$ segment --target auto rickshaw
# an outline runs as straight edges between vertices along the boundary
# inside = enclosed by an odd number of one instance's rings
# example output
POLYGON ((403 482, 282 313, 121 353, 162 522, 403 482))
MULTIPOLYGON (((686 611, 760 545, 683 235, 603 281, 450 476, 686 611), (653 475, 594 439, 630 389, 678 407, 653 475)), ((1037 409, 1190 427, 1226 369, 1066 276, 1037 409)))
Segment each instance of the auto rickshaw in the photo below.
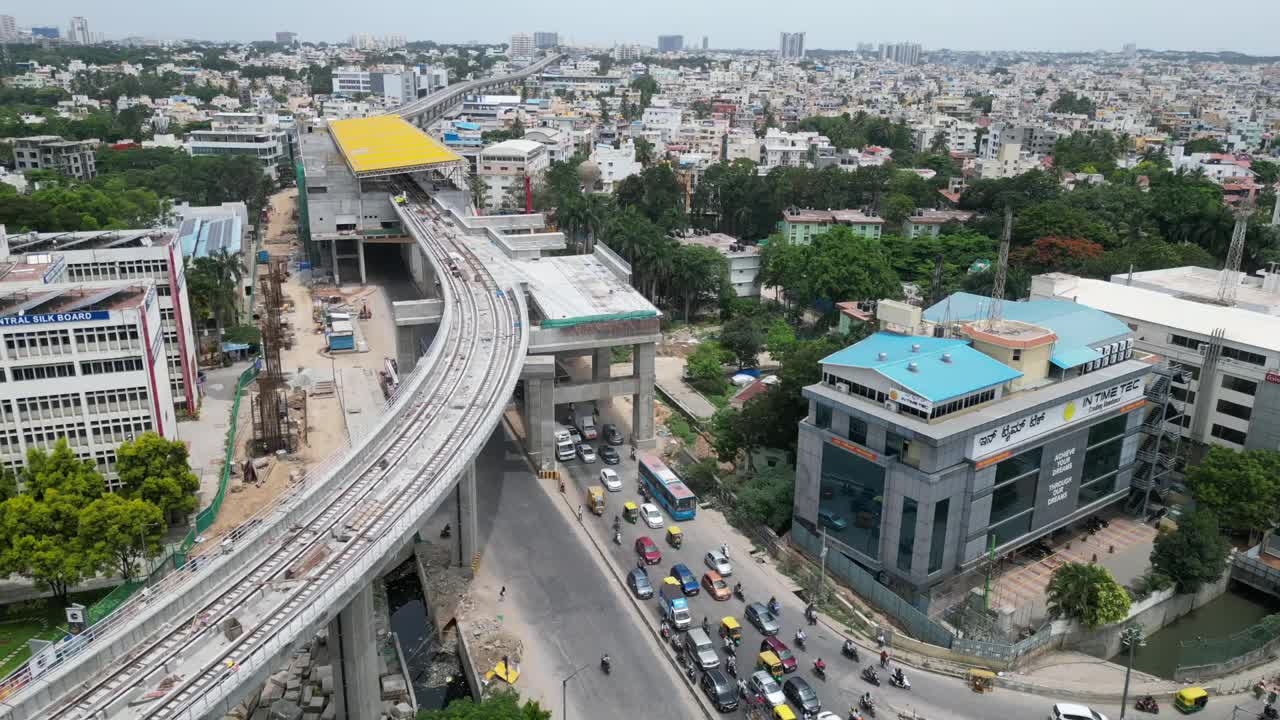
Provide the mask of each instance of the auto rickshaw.
POLYGON ((638 506, 633 502, 629 501, 624 503, 622 516, 628 522, 634 524, 638 518, 638 506))
POLYGON ((1173 703, 1174 707, 1184 714, 1189 714, 1203 710, 1206 706, 1210 695, 1202 688, 1198 687, 1189 687, 1181 690, 1175 695, 1173 703))
POLYGON ((726 616, 721 620, 720 627, 720 638, 725 639, 732 640, 735 646, 740 645, 742 638, 742 632, 739 622, 732 616, 726 616))
POLYGON ((591 486, 587 488, 587 504, 592 513, 598 515, 603 515, 605 511, 605 494, 603 486, 591 486))
POLYGON ((766 671, 777 680, 781 681, 784 671, 782 662, 774 652, 770 651, 764 651, 759 654, 756 669, 766 671))
POLYGON ((681 529, 677 525, 672 525, 667 528, 666 537, 668 544, 675 548, 681 548, 683 541, 683 534, 681 529))
POLYGON ((796 720, 796 716, 789 706, 784 703, 773 708, 772 716, 774 720, 796 720))
POLYGON ((975 669, 970 669, 967 674, 967 680, 974 692, 981 693, 991 691, 994 687, 995 673, 987 670, 975 669))

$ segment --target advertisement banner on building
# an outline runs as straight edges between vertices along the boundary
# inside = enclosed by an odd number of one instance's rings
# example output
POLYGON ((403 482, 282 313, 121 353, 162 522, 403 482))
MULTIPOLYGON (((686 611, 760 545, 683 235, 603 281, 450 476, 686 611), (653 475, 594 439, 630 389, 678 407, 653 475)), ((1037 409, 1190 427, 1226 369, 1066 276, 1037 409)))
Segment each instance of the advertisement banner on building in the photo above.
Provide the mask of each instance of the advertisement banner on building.
POLYGON ((0 327, 24 326, 73 322, 82 322, 108 320, 111 312, 105 311, 84 311, 60 313, 17 315, 0 317, 0 327))
POLYGON ((1061 438, 1044 445, 1032 522, 1033 528, 1038 528, 1060 519, 1076 509, 1081 476, 1083 470, 1087 431, 1080 431, 1061 438))
POLYGON ((930 413, 933 407, 932 403, 924 398, 900 389, 894 388, 889 391, 888 395, 889 399, 900 404, 916 409, 926 414, 930 413))
POLYGON ((974 437, 969 455, 970 459, 979 459, 999 452, 1032 438, 1122 407, 1129 403, 1144 398, 1144 378, 1140 377, 1121 382, 1097 391, 1082 395, 1055 406, 1028 414, 979 434, 974 437))

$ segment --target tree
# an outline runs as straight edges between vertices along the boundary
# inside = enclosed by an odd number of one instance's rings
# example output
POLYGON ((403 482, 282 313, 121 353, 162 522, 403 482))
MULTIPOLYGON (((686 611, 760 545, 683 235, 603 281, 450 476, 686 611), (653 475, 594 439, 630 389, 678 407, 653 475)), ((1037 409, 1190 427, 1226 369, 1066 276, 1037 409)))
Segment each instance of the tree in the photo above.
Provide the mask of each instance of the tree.
POLYGON ((777 532, 783 532, 789 527, 793 509, 794 485, 794 469, 788 466, 779 465, 772 467, 762 467, 750 477, 736 493, 736 503, 731 512, 731 516, 738 525, 749 527, 767 526, 777 532))
POLYGON ((776 318, 768 326, 764 343, 765 350, 775 359, 782 357, 793 350, 797 343, 797 337, 794 328, 782 318, 776 318))
POLYGON ((722 290, 728 286, 728 261, 715 249, 698 245, 679 245, 675 250, 675 257, 670 282, 673 295, 682 301, 684 321, 688 322, 702 302, 719 296, 722 290))
POLYGON ((487 187, 483 179, 475 173, 470 173, 467 178, 467 184, 471 202, 473 207, 478 211, 482 210, 485 206, 485 200, 487 191, 487 187))
POLYGON ((978 110, 983 113, 988 114, 992 113, 992 107, 994 99, 994 96, 988 95, 978 95, 973 98, 971 102, 971 107, 978 110))
POLYGON ((115 567, 127 582, 135 576, 135 561, 159 555, 162 548, 161 542, 167 525, 162 510, 152 503, 139 499, 129 500, 118 494, 109 493, 91 503, 82 510, 80 517, 80 544, 95 568, 115 567))
POLYGON ((123 443, 117 450, 117 470, 119 478, 129 496, 145 500, 159 508, 166 519, 179 518, 196 511, 199 480, 191 470, 186 445, 179 441, 169 441, 155 432, 147 431, 134 440, 123 443))
POLYGON ((1162 531, 1155 539, 1150 558, 1154 571, 1172 579, 1180 593, 1194 593, 1204 584, 1217 581, 1226 569, 1230 545, 1220 532, 1217 519, 1211 511, 1200 507, 1178 518, 1176 530, 1162 531))
POLYGON ((1184 144, 1184 152, 1189 155, 1195 153, 1224 153, 1226 150, 1220 141, 1214 138, 1205 137, 1191 140, 1184 144))
POLYGON ((1066 563, 1055 570, 1047 587, 1048 610, 1052 617, 1077 620, 1091 629, 1125 620, 1130 607, 1130 600, 1126 590, 1117 583, 1106 568, 1098 565, 1080 563, 1066 563))
POLYGON ((1107 173, 1114 169, 1116 160, 1123 149, 1109 131, 1095 131, 1093 132, 1075 132, 1068 136, 1058 138, 1054 144, 1053 156, 1055 169, 1062 171, 1107 173))
POLYGON ((639 137, 634 140, 635 156, 636 160, 642 167, 647 168, 654 162, 654 144, 645 138, 639 137))
POLYGON ((714 387, 713 394, 717 393, 722 390, 726 381, 722 366, 733 359, 733 355, 715 341, 704 341, 690 354, 686 361, 686 372, 690 380, 695 386, 714 387))
POLYGON ((1011 261, 1033 273, 1056 271, 1079 274, 1087 263, 1101 258, 1104 253, 1103 246, 1085 239, 1048 236, 1037 240, 1029 247, 1019 248, 1009 256, 1011 261))
POLYGON ((439 710, 420 710, 417 715, 417 720, 550 720, 552 715, 550 711, 543 710, 537 701, 526 701, 521 705, 518 694, 514 690, 492 694, 478 703, 470 698, 463 698, 452 701, 446 708, 439 710))
POLYGON ((239 322, 241 303, 241 281, 247 272, 240 253, 232 253, 225 249, 221 249, 205 257, 196 258, 188 274, 194 298, 199 297, 199 303, 195 302, 208 316, 212 316, 219 330, 239 322))
POLYGON ((1280 453, 1272 450, 1260 449, 1237 452, 1221 447, 1211 447, 1205 458, 1187 471, 1187 483, 1197 507, 1210 511, 1223 526, 1237 532, 1247 532, 1252 536, 1261 530, 1275 527, 1280 520, 1280 453))
POLYGON ((1083 96, 1077 96, 1073 91, 1065 91, 1058 97, 1050 107, 1050 112, 1073 114, 1084 114, 1092 117, 1096 111, 1096 104, 1088 98, 1083 96))
POLYGON ((757 319, 745 316, 741 316, 733 319, 723 325, 719 337, 720 344, 735 357, 740 367, 748 368, 758 365, 758 356, 763 346, 765 339, 765 333, 757 319))

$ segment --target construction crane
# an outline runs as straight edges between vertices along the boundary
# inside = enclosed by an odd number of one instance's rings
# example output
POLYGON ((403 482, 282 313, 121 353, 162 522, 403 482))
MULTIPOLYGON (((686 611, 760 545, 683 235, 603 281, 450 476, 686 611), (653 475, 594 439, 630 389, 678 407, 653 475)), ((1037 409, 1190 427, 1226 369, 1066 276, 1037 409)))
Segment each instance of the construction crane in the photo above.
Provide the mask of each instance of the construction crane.
POLYGON ((1241 203, 1235 214, 1236 220, 1224 268, 1221 274, 1220 279, 1217 298, 1219 303, 1226 306, 1231 306, 1235 304, 1237 291, 1240 283, 1237 277, 1241 267, 1247 229, 1248 219, 1253 211, 1252 203, 1247 200, 1241 203))
POLYGON ((986 325, 989 330, 999 323, 1002 318, 1002 307, 1004 300, 1013 216, 1013 210, 1011 205, 1006 204, 1005 211, 1004 225, 998 259, 996 266, 990 305, 986 325))

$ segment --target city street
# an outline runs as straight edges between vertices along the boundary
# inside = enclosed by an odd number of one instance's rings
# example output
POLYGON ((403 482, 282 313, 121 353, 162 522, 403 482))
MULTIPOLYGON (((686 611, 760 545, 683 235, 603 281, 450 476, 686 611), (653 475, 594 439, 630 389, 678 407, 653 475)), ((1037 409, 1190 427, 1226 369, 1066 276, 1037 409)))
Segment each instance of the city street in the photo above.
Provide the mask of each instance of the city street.
MULTIPOLYGON (((587 464, 575 459, 561 465, 570 480, 568 491, 582 497, 584 487, 599 484, 600 469, 609 467, 622 478, 622 492, 606 492, 607 507, 604 516, 585 514, 585 524, 623 573, 636 567, 635 539, 648 534, 662 551, 662 562, 647 569, 655 587, 677 562, 684 563, 699 579, 707 569, 703 561, 705 553, 727 542, 734 571, 727 583, 742 583, 747 602, 766 602, 775 595, 782 605, 780 638, 797 657, 797 672, 785 675, 784 680, 800 675, 816 689, 824 708, 847 718, 849 707, 869 689, 883 710, 885 702, 894 711, 925 718, 1018 720, 1048 716, 1055 699, 998 688, 990 694, 974 694, 961 679, 904 668, 913 688, 907 692, 890 686, 883 671, 878 689, 859 678, 861 666, 878 663, 878 648, 859 639, 860 667, 839 652, 845 638, 824 624, 803 627, 808 635, 807 651, 798 650, 792 638, 802 624, 804 602, 794 594, 795 584, 781 577, 776 570, 749 557, 752 543, 728 525, 718 511, 700 511, 696 520, 678 523, 686 539, 678 551, 665 542, 665 528, 649 529, 641 520, 634 524, 622 522, 622 545, 613 545, 610 525, 626 501, 640 502, 637 489, 636 461, 629 459, 629 447, 618 448, 623 459, 619 465, 587 464), (828 680, 822 681, 813 673, 812 663, 819 656, 828 664, 828 680)), ((740 674, 748 676, 754 668, 762 635, 743 618, 744 603, 736 599, 716 602, 704 591, 688 599, 695 627, 707 616, 717 648, 721 647, 717 632, 720 618, 732 614, 743 626, 743 642, 737 652, 740 674)), ((1218 698, 1200 715, 1206 718, 1233 718, 1232 698, 1218 698)), ((626 435, 628 419, 602 402, 600 422, 617 424, 626 435)), ((649 609, 644 619, 656 626, 660 618, 657 597, 644 602, 649 609)), ((1103 704, 1092 707, 1112 719, 1119 717, 1120 707, 1103 704)), ((1172 708, 1162 708, 1162 713, 1173 713, 1172 708)))

